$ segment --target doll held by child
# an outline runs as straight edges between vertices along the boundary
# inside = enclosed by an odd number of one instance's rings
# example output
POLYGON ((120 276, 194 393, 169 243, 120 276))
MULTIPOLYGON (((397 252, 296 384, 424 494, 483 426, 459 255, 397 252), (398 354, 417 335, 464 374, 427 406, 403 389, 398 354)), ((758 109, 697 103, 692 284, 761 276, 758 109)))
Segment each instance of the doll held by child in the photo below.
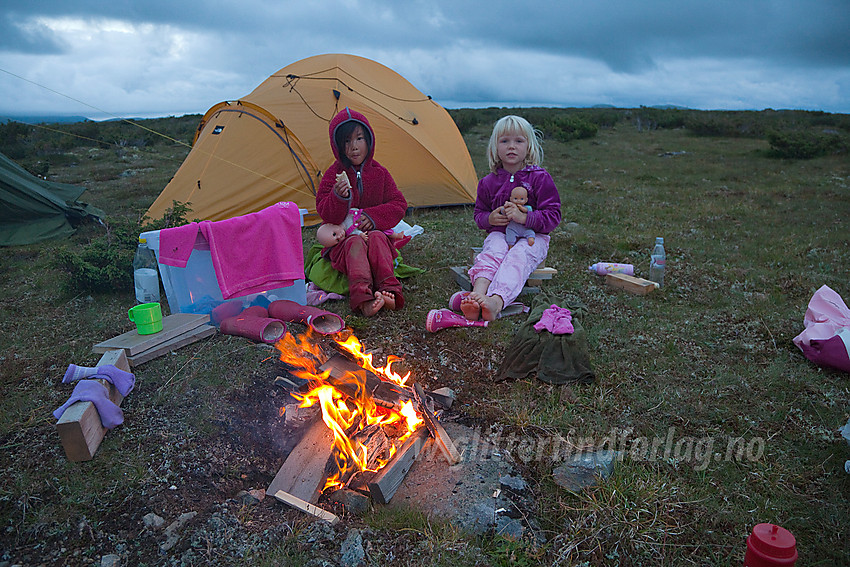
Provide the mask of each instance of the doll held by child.
MULTIPOLYGON (((506 227, 506 233, 505 231, 506 240, 509 246, 513 246, 519 238, 525 238, 530 247, 534 245, 535 231, 513 220, 511 220, 506 227)), ((518 186, 511 190, 510 202, 514 204, 519 211, 526 214, 532 209, 526 204, 528 200, 528 193, 525 187, 518 186)))

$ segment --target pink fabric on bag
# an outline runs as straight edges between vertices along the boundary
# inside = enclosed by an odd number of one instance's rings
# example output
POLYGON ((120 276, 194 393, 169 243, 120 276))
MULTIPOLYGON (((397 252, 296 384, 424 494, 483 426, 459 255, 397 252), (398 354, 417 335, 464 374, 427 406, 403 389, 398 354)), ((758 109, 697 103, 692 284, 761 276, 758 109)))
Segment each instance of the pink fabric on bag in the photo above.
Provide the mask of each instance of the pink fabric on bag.
POLYGON ((260 211, 217 222, 206 221, 200 222, 200 230, 209 242, 214 270, 224 299, 229 299, 235 296, 261 292, 276 288, 290 286, 295 280, 304 278, 300 214, 296 203, 280 202, 260 211))
POLYGON ((805 330, 793 339, 794 344, 798 346, 807 358, 817 364, 831 367, 850 372, 850 311, 839 294, 825 285, 816 291, 809 303, 804 318, 805 330))
POLYGON ((181 268, 185 268, 194 248, 199 228, 199 223, 193 222, 179 227, 164 229, 160 230, 159 252, 158 261, 162 264, 181 268))
POLYGON ((572 321, 571 311, 553 304, 543 312, 541 318, 533 327, 538 333, 545 329, 555 335, 562 334, 570 334, 574 332, 574 327, 572 321))

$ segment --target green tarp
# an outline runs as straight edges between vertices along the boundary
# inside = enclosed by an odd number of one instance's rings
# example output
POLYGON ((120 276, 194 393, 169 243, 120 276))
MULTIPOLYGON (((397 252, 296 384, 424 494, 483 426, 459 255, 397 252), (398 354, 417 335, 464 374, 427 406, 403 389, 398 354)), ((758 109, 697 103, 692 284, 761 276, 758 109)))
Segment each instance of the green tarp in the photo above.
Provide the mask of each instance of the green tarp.
POLYGON ((87 217, 102 218, 103 212, 77 200, 86 189, 78 186, 47 181, 34 176, 5 155, 0 154, 0 246, 11 246, 29 244, 49 239, 66 237, 74 233, 74 224, 87 217))

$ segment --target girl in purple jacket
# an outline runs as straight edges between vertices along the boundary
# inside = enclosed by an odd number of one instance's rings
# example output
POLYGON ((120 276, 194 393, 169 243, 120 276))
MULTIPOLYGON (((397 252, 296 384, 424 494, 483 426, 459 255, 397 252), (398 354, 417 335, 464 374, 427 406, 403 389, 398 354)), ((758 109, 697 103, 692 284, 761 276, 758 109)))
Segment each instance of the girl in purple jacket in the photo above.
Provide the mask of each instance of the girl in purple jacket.
POLYGON ((461 301, 461 310, 467 319, 494 321, 503 308, 515 300, 529 276, 547 256, 550 240, 549 233, 557 227, 561 220, 561 205, 558 191, 550 175, 539 164, 542 160, 543 154, 537 134, 529 122, 522 117, 510 115, 496 121, 488 146, 488 160, 491 172, 479 181, 473 219, 479 227, 487 232, 487 236, 474 264, 468 271, 473 288, 461 301), (508 246, 505 235, 506 227, 512 220, 537 233, 532 246, 508 246), (510 199, 512 188, 522 185, 528 192, 529 212, 523 213, 510 199))
POLYGON ((374 160, 375 138, 374 133, 365 116, 346 107, 332 119, 329 126, 330 142, 336 160, 324 173, 316 197, 317 211, 323 222, 341 225, 351 209, 361 209, 357 228, 365 233, 364 237, 352 233, 336 245, 323 249, 322 254, 329 259, 333 268, 347 275, 349 283, 349 298, 352 311, 371 317, 383 309, 401 309, 404 304, 401 285, 394 273, 394 261, 398 252, 384 232, 396 226, 406 213, 407 203, 387 169, 374 160))

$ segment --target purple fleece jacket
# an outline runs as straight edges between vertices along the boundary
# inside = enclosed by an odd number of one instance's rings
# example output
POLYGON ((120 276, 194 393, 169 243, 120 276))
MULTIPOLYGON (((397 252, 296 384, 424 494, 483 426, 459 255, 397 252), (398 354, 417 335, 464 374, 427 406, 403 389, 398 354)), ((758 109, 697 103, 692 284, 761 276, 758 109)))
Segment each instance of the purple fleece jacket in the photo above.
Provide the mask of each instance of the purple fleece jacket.
POLYGON ((406 200, 387 169, 373 159, 375 148, 375 138, 374 133, 367 119, 359 112, 346 108, 332 119, 329 126, 330 143, 336 160, 324 173, 316 197, 317 212, 325 223, 342 224, 350 208, 362 209, 362 213, 372 220, 375 230, 388 230, 396 226, 404 217, 407 207, 406 200), (336 130, 345 122, 351 120, 358 121, 368 132, 372 141, 367 158, 359 167, 351 166, 344 168, 340 160, 340 150, 335 141, 336 130), (346 171, 352 188, 347 199, 338 196, 333 190, 337 174, 346 171))
POLYGON ((473 219, 479 227, 489 233, 498 231, 504 233, 506 227, 491 226, 489 222, 490 213, 510 200, 510 193, 513 188, 520 185, 526 188, 528 195, 528 204, 532 209, 528 214, 525 226, 538 234, 548 234, 558 226, 561 220, 561 207, 560 196, 553 180, 546 170, 536 165, 528 165, 513 175, 501 168, 487 175, 479 181, 473 219))

